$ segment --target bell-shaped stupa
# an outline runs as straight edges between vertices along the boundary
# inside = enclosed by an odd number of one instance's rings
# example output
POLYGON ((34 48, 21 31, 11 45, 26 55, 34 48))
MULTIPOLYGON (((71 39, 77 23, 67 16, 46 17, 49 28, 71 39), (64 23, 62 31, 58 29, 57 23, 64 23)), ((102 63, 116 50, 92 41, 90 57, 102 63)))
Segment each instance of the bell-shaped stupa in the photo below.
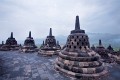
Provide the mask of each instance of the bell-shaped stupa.
POLYGON ((56 42, 55 36, 52 35, 52 28, 50 28, 50 30, 49 34, 45 40, 45 43, 44 40, 42 45, 41 45, 39 53, 45 55, 49 55, 47 56, 51 55, 50 56, 54 54, 58 54, 61 48, 58 41, 56 42))
POLYGON ((79 16, 76 16, 75 30, 72 30, 70 35, 68 36, 67 41, 64 48, 63 49, 60 53, 59 56, 56 61, 55 68, 55 69, 61 73, 66 75, 72 78, 83 80, 85 79, 89 80, 93 79, 97 80, 103 76, 105 76, 107 72, 107 71, 100 60, 100 58, 99 54, 98 54, 92 50, 90 49, 89 38, 87 34, 86 34, 84 30, 80 29, 79 16))
POLYGON ((112 46, 110 44, 107 48, 107 51, 110 53, 114 52, 114 50, 112 46))
POLYGON ((3 47, 2 45, 1 50, 18 50, 19 49, 19 45, 18 45, 16 40, 13 36, 13 32, 11 32, 11 36, 7 39, 5 44, 3 44, 3 47))
POLYGON ((95 49, 96 49, 94 45, 93 46, 92 44, 91 49, 95 51, 95 49))
POLYGON ((97 51, 104 51, 105 49, 102 43, 101 38, 99 41, 99 44, 96 48, 97 51))
POLYGON ((30 30, 29 35, 24 42, 24 46, 23 44, 22 51, 25 52, 35 52, 37 49, 37 45, 36 47, 35 42, 33 38, 32 36, 31 38, 31 32, 30 30))
POLYGON ((100 55, 102 59, 106 60, 107 59, 108 61, 109 57, 108 52, 107 51, 103 45, 101 39, 99 40, 99 44, 96 48, 95 51, 100 55))

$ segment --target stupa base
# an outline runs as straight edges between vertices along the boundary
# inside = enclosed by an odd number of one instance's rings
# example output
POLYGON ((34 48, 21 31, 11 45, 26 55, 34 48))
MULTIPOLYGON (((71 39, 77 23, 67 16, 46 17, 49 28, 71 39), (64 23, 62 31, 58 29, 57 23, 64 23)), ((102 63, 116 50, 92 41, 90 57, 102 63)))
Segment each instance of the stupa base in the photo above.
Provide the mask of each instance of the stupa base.
POLYGON ((9 49, 1 48, 0 51, 9 51, 9 49))
POLYGON ((26 53, 30 53, 37 52, 37 50, 35 49, 22 49, 19 51, 26 53))
POLYGON ((78 73, 77 73, 70 71, 64 69, 60 67, 56 64, 55 65, 55 70, 56 70, 60 73, 66 75, 66 76, 72 78, 70 79, 79 80, 100 80, 102 78, 107 76, 108 74, 106 73, 108 73, 106 69, 99 73, 90 74, 86 74, 82 73, 84 74, 78 73))
POLYGON ((49 50, 41 50, 37 53, 45 56, 49 56, 58 55, 60 51, 58 50, 59 51, 49 50))
POLYGON ((0 51, 12 51, 19 50, 19 46, 17 45, 13 45, 11 46, 7 45, 3 45, 0 49, 0 51))

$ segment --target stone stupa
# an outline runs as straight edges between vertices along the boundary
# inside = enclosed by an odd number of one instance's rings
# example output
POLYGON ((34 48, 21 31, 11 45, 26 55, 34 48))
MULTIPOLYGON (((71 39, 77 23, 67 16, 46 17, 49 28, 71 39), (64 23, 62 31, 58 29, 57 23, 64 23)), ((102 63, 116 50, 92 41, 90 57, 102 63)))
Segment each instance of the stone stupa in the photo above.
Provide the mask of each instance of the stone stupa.
POLYGON ((0 48, 4 45, 4 41, 3 40, 1 45, 0 43, 0 48))
POLYGON ((61 46, 60 46, 58 41, 56 42, 55 36, 52 35, 52 28, 50 28, 50 30, 49 34, 45 40, 45 43, 43 40, 43 44, 42 44, 38 53, 41 54, 49 56, 56 54, 58 54, 60 52, 61 46))
POLYGON ((24 44, 21 50, 24 52, 33 52, 37 51, 37 45, 36 47, 35 42, 33 38, 32 36, 31 38, 31 32, 30 30, 29 35, 24 42, 24 44))
POLYGON ((96 48, 97 51, 104 51, 105 49, 105 48, 102 43, 101 38, 99 41, 99 44, 96 48))
POLYGON ((87 34, 85 34, 85 31, 81 29, 80 28, 79 20, 79 16, 76 16, 75 30, 72 30, 70 35, 68 36, 67 41, 64 48, 61 51, 57 59, 56 60, 55 68, 58 72, 62 73, 62 74, 74 79, 85 80, 97 80, 106 75, 107 73, 107 71, 100 60, 100 58, 99 54, 98 54, 92 50, 90 49, 89 38, 87 34))
POLYGON ((19 50, 19 45, 18 45, 16 40, 13 36, 13 32, 11 32, 11 36, 6 40, 6 43, 1 46, 1 50, 6 50, 4 51, 13 50, 19 50))
POLYGON ((100 55, 102 59, 108 59, 109 57, 108 53, 107 52, 107 51, 103 45, 101 40, 99 40, 99 44, 96 48, 95 51, 100 55))
POLYGON ((112 46, 110 44, 107 48, 107 51, 110 53, 114 52, 114 50, 112 46))
POLYGON ((96 49, 94 45, 93 46, 92 44, 91 49, 95 51, 95 49, 96 49))

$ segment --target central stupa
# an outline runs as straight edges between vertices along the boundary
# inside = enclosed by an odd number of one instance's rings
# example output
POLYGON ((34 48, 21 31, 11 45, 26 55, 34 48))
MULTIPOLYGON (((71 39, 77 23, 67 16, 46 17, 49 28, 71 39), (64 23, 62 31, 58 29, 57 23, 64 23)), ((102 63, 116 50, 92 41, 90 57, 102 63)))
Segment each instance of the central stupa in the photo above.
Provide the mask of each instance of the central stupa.
POLYGON ((85 30, 80 29, 79 16, 76 16, 75 30, 72 30, 70 35, 68 36, 67 41, 65 46, 59 55, 59 56, 56 61, 55 68, 55 69, 61 73, 66 75, 72 78, 83 80, 85 79, 89 80, 93 79, 91 80, 97 79, 97 80, 103 76, 106 75, 107 72, 104 66, 103 67, 101 60, 100 62, 100 57, 97 53, 90 49, 89 38, 87 34, 85 34, 85 30))

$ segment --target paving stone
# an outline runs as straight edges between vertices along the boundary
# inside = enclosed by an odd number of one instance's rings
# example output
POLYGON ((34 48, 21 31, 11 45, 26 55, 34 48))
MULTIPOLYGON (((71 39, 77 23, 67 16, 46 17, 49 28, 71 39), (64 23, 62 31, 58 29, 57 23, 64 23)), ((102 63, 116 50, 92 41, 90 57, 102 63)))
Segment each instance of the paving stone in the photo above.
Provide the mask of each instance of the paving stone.
MULTIPOLYGON (((44 57, 40 55, 37 55, 37 53, 20 53, 17 51, 10 51, 4 52, 6 51, 0 51, 0 80, 70 80, 70 79, 61 74, 60 74, 56 71, 54 69, 54 64, 57 56, 49 57, 44 57)), ((109 74, 109 79, 106 80, 119 80, 120 78, 119 73, 120 75, 120 65, 114 65, 106 64, 108 65, 108 69, 110 73, 109 72, 110 76, 109 74)))
POLYGON ((38 53, 26 53, 28 54, 24 53, 20 53, 17 51, 10 51, 4 52, 6 51, 0 51, 0 61, 4 61, 2 62, 0 62, 1 63, 0 66, 0 70, 3 72, 0 72, 1 76, 0 74, 0 80, 58 80, 57 77, 56 78, 53 74, 54 71, 54 74, 57 74, 52 67, 53 67, 53 61, 54 61, 56 57, 45 57, 38 55, 36 54, 38 53))

